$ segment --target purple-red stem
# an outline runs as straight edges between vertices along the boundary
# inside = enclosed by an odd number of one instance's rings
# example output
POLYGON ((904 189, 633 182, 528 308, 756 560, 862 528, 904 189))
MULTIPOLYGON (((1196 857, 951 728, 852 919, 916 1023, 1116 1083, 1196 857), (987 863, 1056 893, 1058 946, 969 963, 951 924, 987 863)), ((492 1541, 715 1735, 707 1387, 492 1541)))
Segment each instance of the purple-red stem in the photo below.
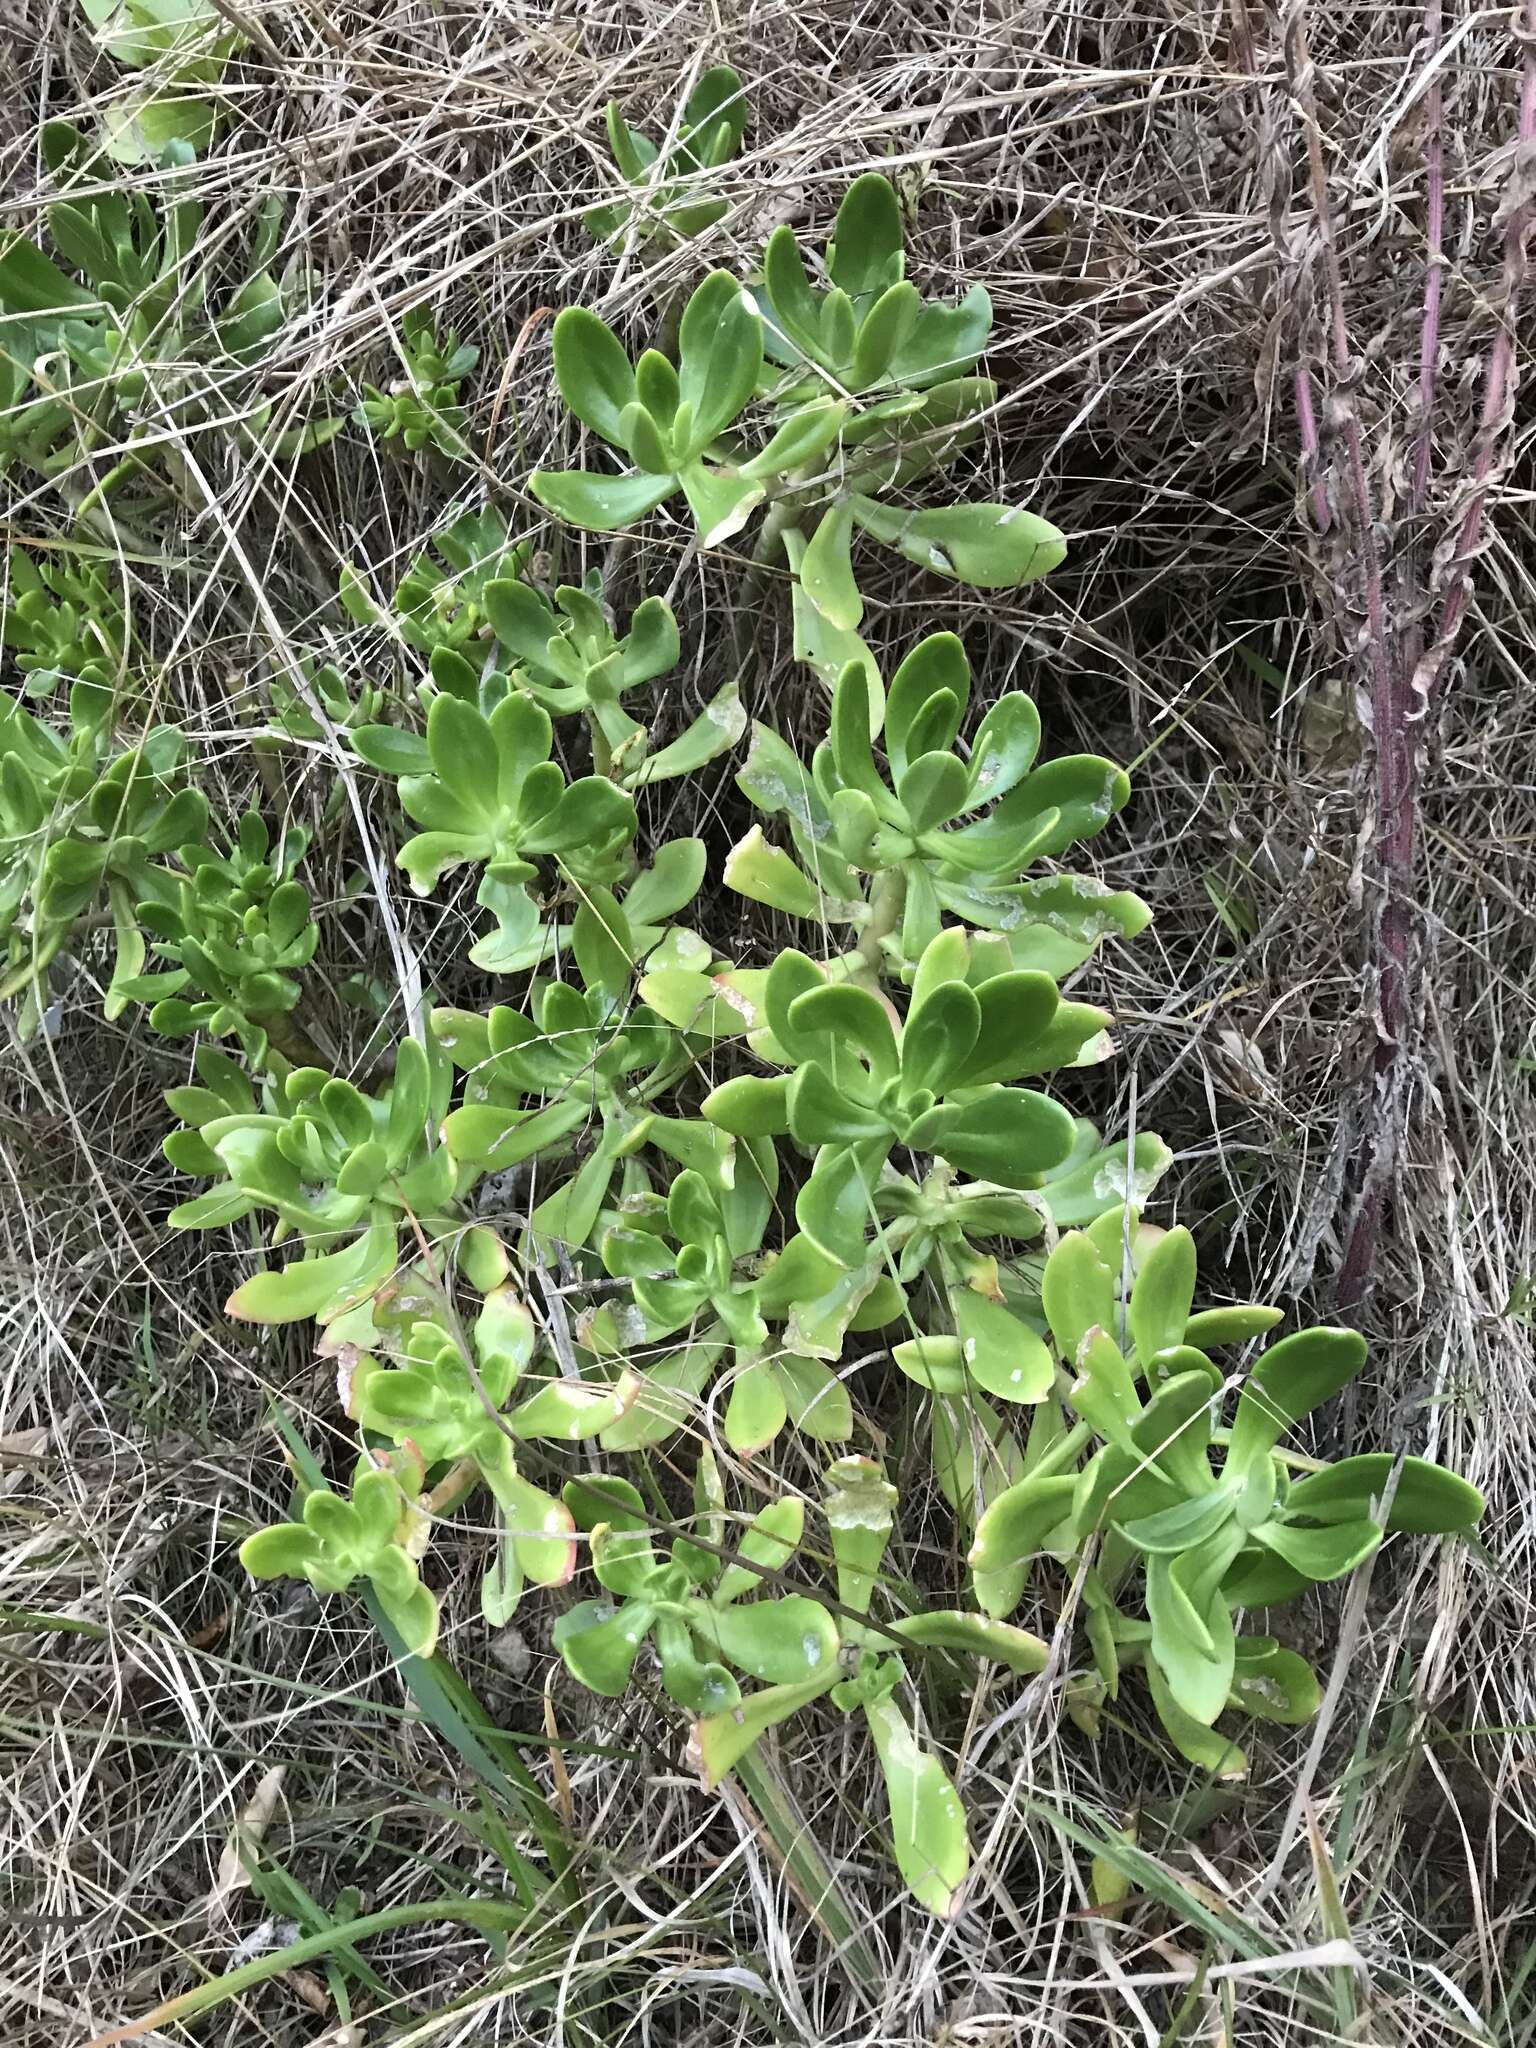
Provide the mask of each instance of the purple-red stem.
POLYGON ((1312 206, 1317 226, 1327 289, 1330 351, 1335 382, 1335 404, 1342 428, 1346 459, 1346 472, 1365 598, 1368 660, 1381 780, 1399 780, 1399 762, 1387 760, 1382 735, 1391 731, 1395 701, 1394 674, 1388 635, 1381 559, 1359 416, 1350 391, 1359 373, 1349 345, 1342 278, 1327 187, 1304 10, 1298 3, 1291 11, 1285 32, 1292 92, 1305 129, 1312 206))
POLYGON ((1441 33, 1441 0, 1426 0, 1424 19, 1425 61, 1431 72, 1425 99, 1426 220, 1426 271, 1420 359, 1419 396, 1420 421, 1411 472, 1410 510, 1422 514, 1426 500, 1432 448, 1432 424, 1437 373, 1443 265, 1444 190, 1443 109, 1439 60, 1441 33))
POLYGON ((1304 467, 1312 476, 1310 495, 1319 534, 1327 534, 1331 523, 1331 515, 1326 486, 1322 478, 1320 444, 1310 373, 1305 365, 1299 364, 1294 375, 1294 400, 1304 467))
MULTIPOLYGON (((1510 208, 1505 225, 1498 329, 1489 358, 1473 468, 1473 486, 1457 537, 1454 563, 1460 565, 1442 609, 1438 631, 1414 678, 1414 689, 1424 707, 1430 703, 1456 636, 1470 590, 1469 557, 1477 544, 1500 427, 1512 401, 1517 377, 1515 315, 1526 264, 1525 242, 1536 215, 1536 202, 1527 189, 1527 195, 1510 208)), ((1536 0, 1526 0, 1523 34, 1525 53, 1513 178, 1531 184, 1533 167, 1528 160, 1536 143, 1536 0)))
MULTIPOLYGON (((1472 485, 1450 558, 1454 577, 1444 602, 1435 638, 1426 652, 1417 622, 1408 629, 1387 723, 1374 705, 1378 770, 1378 846, 1383 892, 1379 953, 1376 1127, 1367 1134, 1363 1187, 1338 1277, 1339 1302, 1347 1307, 1359 1301, 1370 1284, 1387 1190, 1385 1163, 1395 1145, 1401 1114, 1399 1065, 1402 1055, 1412 936, 1418 737, 1454 644, 1470 590, 1470 557, 1478 542, 1495 454, 1516 378, 1515 313, 1525 268, 1525 240, 1533 219, 1533 202, 1527 197, 1512 206, 1505 223, 1498 329, 1490 352, 1473 462, 1472 485)), ((1427 497, 1439 336, 1444 200, 1441 86, 1436 71, 1426 92, 1427 272, 1420 366, 1420 418, 1410 477, 1410 511, 1421 514, 1427 497)), ((1536 0, 1526 0, 1522 37, 1525 52, 1513 179, 1529 177, 1527 159, 1536 140, 1536 0)), ((1439 0, 1425 0, 1426 63, 1437 64, 1440 29, 1439 0)))

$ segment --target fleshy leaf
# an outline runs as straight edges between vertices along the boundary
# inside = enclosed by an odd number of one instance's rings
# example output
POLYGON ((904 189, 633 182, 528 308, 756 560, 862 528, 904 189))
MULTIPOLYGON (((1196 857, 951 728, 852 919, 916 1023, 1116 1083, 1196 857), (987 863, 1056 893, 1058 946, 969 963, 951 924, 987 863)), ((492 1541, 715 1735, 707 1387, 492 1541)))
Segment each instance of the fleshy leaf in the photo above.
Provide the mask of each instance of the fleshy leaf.
POLYGON ((865 530, 915 563, 948 578, 983 588, 1011 588, 1049 575, 1067 556, 1066 542, 1059 530, 1036 514, 995 504, 975 504, 910 512, 856 495, 851 502, 854 516, 865 530))
POLYGON ((903 1877, 919 1901, 934 1913, 945 1917, 955 1909, 957 1891, 968 1872, 970 1861, 964 1814, 954 1786, 937 1758, 922 1751, 895 1701, 888 1695, 865 1703, 864 1710, 879 1756, 889 1795, 894 1853, 903 1877))
POLYGON ((1045 1669, 1050 1659, 1050 1645, 1025 1630, 963 1610, 935 1610, 902 1617, 891 1624, 894 1633, 919 1646, 941 1648, 998 1662, 1020 1675, 1031 1676, 1045 1669))

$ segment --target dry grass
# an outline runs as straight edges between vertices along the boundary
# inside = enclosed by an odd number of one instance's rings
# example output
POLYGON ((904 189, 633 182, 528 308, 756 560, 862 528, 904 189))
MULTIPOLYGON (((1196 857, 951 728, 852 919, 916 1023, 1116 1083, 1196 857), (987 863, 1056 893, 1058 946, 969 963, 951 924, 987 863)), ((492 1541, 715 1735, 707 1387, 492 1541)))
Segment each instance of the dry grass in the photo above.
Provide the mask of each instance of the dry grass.
MULTIPOLYGON (((354 430, 302 462, 220 455, 145 556, 125 544, 120 568, 161 668, 163 701, 217 764, 233 806, 258 789, 244 734, 297 647, 378 678, 401 664, 333 603, 345 559, 389 583, 458 497, 535 527, 522 478, 557 441, 544 314, 578 297, 642 337, 657 299, 708 262, 742 265, 774 221, 825 225, 850 175, 877 163, 922 199, 910 263, 930 289, 985 282, 998 309, 991 365, 1004 394, 982 467, 1073 535, 1069 567, 1015 602, 871 574, 872 639, 886 652, 957 616, 987 689, 1030 688, 1056 741, 1141 759, 1125 825, 1099 844, 1105 873, 1155 904, 1154 930, 1089 973, 1121 1016, 1121 1056, 1089 1111, 1163 1130, 1178 1151, 1169 1209, 1197 1229, 1213 1292, 1255 1290, 1312 1313, 1329 1307, 1366 1165, 1402 1127, 1372 1257, 1372 1374, 1323 1447, 1383 1441, 1442 1457, 1487 1490, 1486 1551, 1396 1545, 1355 1604, 1314 1600, 1295 1625, 1337 1681, 1324 1729, 1257 1743, 1251 1783, 1214 1794, 1170 1763, 1133 1701, 1092 1748, 1042 1699, 992 1681, 941 1708, 972 1817, 979 1870, 957 1926, 922 1918, 864 1836, 874 1788, 835 1716, 807 1725, 778 1767, 866 1929, 873 1982, 824 1941, 735 1799, 708 1801, 679 1768, 674 1717, 644 1694, 613 1710, 570 1688, 549 1655, 547 1608, 531 1602, 495 1661, 473 1608, 475 1536, 454 1556, 447 1647, 570 1821, 573 1881, 502 1960, 473 1931, 428 1924, 369 1945, 357 2036, 341 2035, 323 1975, 295 1974, 211 2015, 198 2038, 225 2043, 803 2043, 1524 2042, 1533 2039, 1533 1290, 1536 549, 1531 390, 1481 443, 1477 413, 1501 303, 1501 232, 1531 160, 1514 152, 1522 47, 1505 14, 1450 9, 1441 40, 1447 213, 1431 488, 1412 489, 1426 250, 1422 21, 1408 8, 1064 10, 833 0, 718 6, 304 5, 269 8, 223 87, 228 122, 204 169, 210 250, 262 193, 280 190, 317 292, 269 380, 281 419, 346 408, 389 368, 400 315, 424 297, 484 353, 472 394, 473 470, 392 461, 354 430), (603 193, 602 102, 650 123, 694 66, 728 57, 748 80, 754 116, 724 222, 675 258, 614 264, 581 233, 579 209, 603 193), (1482 453, 1494 455, 1471 600, 1420 737, 1416 969, 1383 1067, 1371 665, 1419 634, 1482 453), (1088 1846, 1136 1807, 1149 1887, 1115 1920, 1088 1910, 1088 1846), (1303 147, 1315 103, 1342 308, 1362 367, 1341 393, 1327 362, 1328 277, 1303 147), (1384 639, 1348 499, 1355 424, 1384 562, 1384 639), (1300 476, 1293 376, 1301 359, 1315 382, 1324 468, 1300 476), (1286 1963, 1347 1930, 1358 1966, 1286 1963), (1311 482, 1327 483, 1331 532, 1316 536, 1311 482), (539 1736, 567 1738, 562 1784, 539 1736)), ((286 1496, 267 1403, 280 1393, 322 1454, 338 1429, 331 1388, 296 1336, 237 1333, 220 1315, 234 1254, 214 1240, 167 1241, 160 1090, 181 1072, 176 1050, 100 1019, 92 961, 62 986, 59 1035, 6 1051, 0 1621, 6 1916, 0 1935, 0 2035, 15 2045, 84 2041, 283 1935, 293 1905, 217 1884, 221 1856, 269 1767, 287 1766, 264 1848, 328 1913, 356 1885, 369 1911, 507 1882, 513 1854, 485 1788, 410 1706, 358 1608, 248 1587, 234 1541, 286 1496)), ((675 581, 693 703, 728 676, 739 623, 759 713, 804 723, 782 595, 734 623, 741 564, 695 554, 658 527, 606 557, 617 607, 675 581)), ((388 818, 334 830, 317 894, 355 895, 325 940, 332 975, 447 976, 471 906, 386 895, 388 818)), ((122 86, 70 6, 13 1, 0 139, 7 218, 32 219, 37 118, 100 105, 122 86)), ((944 1579, 952 1539, 914 1464, 903 1571, 944 1579)), ((7 536, 57 531, 59 499, 12 477, 7 536)), ((317 750, 279 794, 313 821, 331 785, 317 750)), ((692 800, 721 848, 737 801, 727 779, 692 800)), ((360 1054, 361 1026, 338 1002, 321 1015, 343 1058, 360 1054)), ((782 1482, 812 1489, 811 1467, 784 1451, 782 1482)))

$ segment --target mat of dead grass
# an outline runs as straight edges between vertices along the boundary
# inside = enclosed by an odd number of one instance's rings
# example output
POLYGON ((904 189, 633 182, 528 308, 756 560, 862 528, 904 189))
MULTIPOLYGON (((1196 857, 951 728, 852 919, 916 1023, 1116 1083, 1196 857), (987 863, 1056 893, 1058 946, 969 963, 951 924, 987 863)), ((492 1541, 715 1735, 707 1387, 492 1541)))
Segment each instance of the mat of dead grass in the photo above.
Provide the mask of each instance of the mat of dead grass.
MULTIPOLYGON (((151 560, 122 562, 174 710, 240 805, 259 791, 243 730, 263 717, 265 679, 301 646, 374 676, 400 665, 333 602, 344 559, 388 583, 455 503, 493 503, 531 531, 524 475, 556 442, 547 313, 579 297, 639 339, 658 296, 711 263, 742 265, 776 221, 824 227, 851 175, 879 164, 913 201, 912 273, 937 292, 985 282, 998 309, 990 366, 1005 394, 978 468, 1068 529, 1072 559, 1048 587, 1006 600, 863 570, 879 649, 956 621, 988 689, 1029 688, 1058 750, 1084 743, 1137 763, 1132 809, 1094 849, 1104 875, 1147 896, 1157 923, 1087 975, 1119 1015, 1120 1059, 1079 1097, 1091 1113, 1164 1131, 1179 1155, 1162 1210, 1195 1228, 1211 1288, 1329 1312, 1377 1126, 1379 907, 1369 636, 1342 444, 1357 423, 1399 635, 1468 501, 1482 384, 1503 307, 1499 241, 1530 165, 1514 151, 1523 44, 1506 14, 1452 8, 1429 45, 1418 10, 1332 5, 1313 12, 895 5, 316 7, 267 8, 225 84, 226 128, 200 174, 215 220, 279 189, 318 291, 270 381, 284 416, 345 407, 389 369, 401 314, 424 298, 479 348, 471 470, 391 461, 355 432, 288 466, 230 455, 151 560), (596 253, 578 216, 604 189, 601 105, 664 116, 692 68, 728 58, 748 81, 753 119, 720 225, 660 264, 596 253), (1411 492, 1425 268, 1426 82, 1441 80, 1447 226, 1430 491, 1411 492), (1313 115, 1356 376, 1327 368, 1327 277, 1304 145, 1313 115), (1300 470, 1296 365, 1317 396, 1322 468, 1300 470)), ((1401 1125, 1360 1314, 1375 1348, 1360 1395, 1321 1426, 1324 1452, 1383 1441, 1446 1459, 1487 1491, 1483 1548, 1393 1547, 1365 1586, 1305 1603, 1293 1626, 1332 1681, 1324 1728, 1259 1736, 1248 1783, 1212 1790, 1176 1764, 1129 1699, 1091 1747, 1041 1698, 985 1678, 951 1725, 979 1866, 956 1926, 921 1916, 867 1832, 878 1805, 866 1762, 831 1718, 784 1740, 775 1765, 862 1924, 862 1964, 817 1926, 736 1796, 708 1801, 680 1766, 676 1720, 646 1687, 615 1707, 565 1681, 538 1601, 493 1645, 475 1615, 476 1532, 447 1548, 447 1646, 562 1818, 576 1877, 503 1957, 473 1931, 429 1921, 369 1944, 350 2037, 321 1968, 299 1970, 200 2023, 206 2041, 1065 2043, 1532 2039, 1532 1359, 1536 551, 1529 382, 1498 423, 1472 598, 1420 739, 1414 981, 1392 1066, 1401 1125), (1089 1909, 1090 1855, 1134 1811, 1146 1865, 1117 1916, 1089 1909)), ((233 1252, 163 1235, 173 1178, 157 1151, 177 1051, 99 1015, 89 955, 61 991, 58 1033, 4 1055, 4 1370, 0 1387, 0 1741, 4 1751, 0 2035, 13 2044, 82 2041, 291 1936, 306 1912, 377 1911, 509 1881, 533 1842, 403 1690, 361 1609, 245 1581, 233 1539, 287 1497, 269 1404, 280 1395, 322 1457, 339 1441, 333 1387, 298 1335, 237 1333, 221 1316, 233 1252), (264 1875, 251 1886, 229 1849, 241 1827, 264 1875)), ((791 661, 782 591, 737 621, 741 565, 657 528, 601 554, 567 538, 563 567, 603 559, 617 606, 671 584, 686 636, 678 709, 727 677, 745 640, 754 710, 803 731, 814 689, 791 661)), ((321 860, 328 976, 397 975, 387 927, 461 1000, 490 996, 449 969, 471 906, 349 892, 393 851, 382 813, 321 860)), ((120 87, 71 7, 10 6, 0 127, 6 219, 32 218, 37 118, 98 105, 120 87)), ((897 1441, 907 1500, 900 1569, 939 1585, 955 1570, 947 1521, 897 1441)), ((727 778, 704 779, 656 829, 699 829, 723 850, 741 809, 727 778)), ((58 501, 10 479, 7 534, 47 533, 58 501)), ((313 756, 280 794, 298 816, 317 816, 329 771, 313 756)), ((772 941, 717 902, 715 928, 745 945, 772 941)), ((325 1025, 356 1057, 357 1021, 336 1001, 325 1025)), ((793 1446, 775 1460, 783 1485, 815 1489, 793 1446)))

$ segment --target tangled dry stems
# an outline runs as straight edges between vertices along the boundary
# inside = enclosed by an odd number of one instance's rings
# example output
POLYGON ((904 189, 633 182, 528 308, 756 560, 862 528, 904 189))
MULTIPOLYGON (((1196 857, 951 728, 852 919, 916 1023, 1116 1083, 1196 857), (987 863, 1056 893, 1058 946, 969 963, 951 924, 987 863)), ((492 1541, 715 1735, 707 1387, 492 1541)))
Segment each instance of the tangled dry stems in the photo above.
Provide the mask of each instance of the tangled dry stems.
MULTIPOLYGON (((913 272, 940 291, 982 281, 998 309, 991 366, 1004 394, 980 467, 1074 536, 1068 568, 1014 602, 860 568, 881 653, 954 616, 988 689, 1030 688, 1054 738, 1137 760, 1135 802, 1102 867, 1155 904, 1154 930, 1088 974, 1118 1010, 1120 1059, 1080 1106, 1166 1133, 1180 1154, 1171 1198, 1228 1290, 1328 1310, 1371 1147, 1380 963, 1370 622, 1345 492, 1355 425, 1384 561, 1387 630, 1407 634, 1476 475, 1481 385, 1502 313, 1500 236, 1532 170, 1515 148, 1522 45, 1506 16, 1448 9, 1435 48, 1411 8, 1027 10, 896 4, 316 8, 265 10, 223 87, 227 126, 203 169, 209 262, 261 193, 281 189, 318 292, 272 373, 280 419, 347 407, 390 368, 402 313, 424 297, 484 353, 472 400, 473 469, 395 462, 355 431, 301 462, 228 454, 151 545, 122 534, 116 566, 150 641, 163 699, 241 804, 260 794, 246 739, 300 646, 375 678, 409 665, 333 603, 344 559, 387 588, 454 502, 492 502, 530 528, 522 477, 557 446, 547 315, 578 298, 641 338, 671 290, 710 261, 740 265, 777 220, 824 225, 850 175, 880 164, 914 201, 913 272), (599 111, 611 93, 648 121, 698 65, 728 57, 749 82, 754 116, 723 220, 696 248, 612 262, 582 235, 580 208, 605 194, 599 111), (1416 502, 1429 76, 1442 84, 1446 220, 1429 490, 1416 502), (1324 339, 1329 281, 1304 151, 1311 95, 1355 374, 1340 392, 1324 339), (1310 374, 1322 460, 1302 467, 1296 366, 1310 374)), ((1355 1613, 1317 1601, 1296 1626, 1338 1681, 1327 1728, 1258 1744, 1248 1786, 1208 1790, 1169 1762, 1130 1705, 1092 1749, 1061 1721, 1059 1696, 984 1682, 954 1723, 980 1867, 958 1926, 926 1921, 864 1845, 874 1788, 835 1720, 816 1723, 778 1765, 879 1958, 872 1988, 818 1934, 735 1796, 707 1802, 679 1767, 674 1719, 656 1699, 602 1709, 560 1677, 539 1605, 489 1655, 472 1605, 478 1537, 467 1529, 447 1642, 504 1727, 564 1737, 563 1778, 528 1751, 581 1848, 582 1913, 555 1910, 504 1966, 474 1934, 431 1927, 373 1945, 367 2040, 1004 2043, 1155 2040, 1177 2013, 1186 2039, 1436 2042, 1530 2039, 1532 1598, 1533 952, 1533 414, 1527 381, 1495 448, 1471 600, 1421 737, 1413 981, 1399 1039, 1401 1139, 1372 1257, 1372 1376, 1322 1450, 1365 1436, 1441 1457, 1487 1491, 1486 1550, 1389 1552, 1355 1613), (1108 1919, 1090 1910, 1084 1843, 1136 1807, 1143 1848, 1280 1962, 1247 1968, 1153 1899, 1108 1919), (1329 1864, 1357 1968, 1283 1966, 1330 1937, 1329 1864)), ((406 1706, 379 1642, 347 1604, 249 1591, 231 1539, 286 1498, 267 1407, 280 1394, 320 1450, 336 1438, 332 1389, 297 1337, 240 1335, 221 1316, 232 1253, 166 1237, 159 1089, 180 1077, 174 1051, 98 1017, 95 960, 81 958, 51 1036, 8 1049, 3 1090, 6 1371, 0 1383, 0 1675, 10 1907, 0 1939, 0 2028, 16 2044, 83 2040, 280 1932, 251 1891, 219 1892, 218 1863, 265 1770, 288 1767, 267 1847, 323 1904, 354 1883, 374 1908, 505 1876, 496 1828, 472 1776, 406 1706)), ((812 685, 791 661, 782 591, 733 616, 741 569, 658 528, 603 552, 566 537, 562 568, 601 560, 617 608, 670 585, 692 662, 673 682, 678 717, 730 674, 743 644, 755 710, 793 728, 812 685)), ((469 927, 468 903, 410 901, 392 881, 390 830, 364 788, 326 849, 328 982, 381 974, 399 1019, 469 927)), ((72 6, 14 8, 2 137, 6 220, 34 219, 38 117, 99 107, 122 87, 72 6)), ((207 2023, 216 2042, 343 2040, 319 1978, 294 1976, 207 2023)), ((951 1531, 912 1466, 900 1570, 937 1585, 954 1572, 951 1531)), ((651 825, 727 844, 737 800, 726 779, 651 825)), ((46 541, 61 506, 22 477, 7 483, 6 539, 46 541)), ((269 799, 314 822, 332 774, 319 747, 269 799)), ((368 1024, 334 999, 318 1019, 343 1062, 366 1061, 368 1024)), ((815 1473, 788 1447, 774 1483, 814 1493, 815 1473)), ((766 938, 719 902, 712 928, 748 947, 766 938)))

